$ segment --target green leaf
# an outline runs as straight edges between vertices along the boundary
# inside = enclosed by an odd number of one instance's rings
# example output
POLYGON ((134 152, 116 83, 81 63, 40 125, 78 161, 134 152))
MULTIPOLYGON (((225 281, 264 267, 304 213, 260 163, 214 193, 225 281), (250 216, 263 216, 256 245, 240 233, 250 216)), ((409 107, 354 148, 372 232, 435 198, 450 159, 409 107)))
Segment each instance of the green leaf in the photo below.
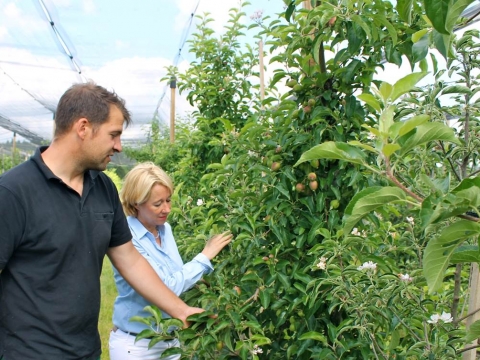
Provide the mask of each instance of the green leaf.
POLYGON ((429 121, 431 116, 427 115, 419 115, 413 117, 402 123, 402 125, 399 129, 398 134, 400 136, 402 136, 408 133, 414 129, 418 126, 429 121))
POLYGON ((144 311, 148 312, 153 315, 155 319, 157 324, 161 322, 162 318, 162 313, 158 307, 152 305, 150 306, 151 305, 144 307, 144 311))
POLYGON ((294 166, 297 166, 302 163, 308 161, 319 159, 331 159, 342 160, 353 163, 362 164, 365 157, 365 154, 360 150, 353 146, 349 145, 345 143, 329 141, 321 144, 314 147, 302 154, 300 158, 294 166))
POLYGON ((452 86, 448 86, 443 89, 442 90, 442 94, 463 94, 472 95, 472 90, 469 88, 465 86, 458 85, 454 85, 452 86))
POLYGON ((391 105, 382 111, 382 112, 380 116, 379 123, 379 130, 382 135, 384 134, 388 134, 390 128, 394 123, 393 117, 394 119, 395 105, 391 105))
POLYGON ((292 0, 288 6, 285 13, 285 19, 288 21, 286 22, 290 22, 290 19, 296 7, 295 0, 292 0))
POLYGON ((291 284, 290 285, 290 280, 286 275, 279 272, 277 273, 277 277, 279 280, 283 285, 285 289, 286 289, 290 288, 291 284))
POLYGON ((344 217, 345 222, 344 229, 344 235, 349 235, 351 231, 357 222, 364 217, 379 207, 384 206, 384 205, 395 201, 404 200, 406 197, 405 193, 400 189, 396 187, 370 187, 356 194, 347 206, 344 217))
POLYGON ((466 220, 459 220, 443 229, 438 237, 432 240, 428 243, 424 253, 423 264, 423 271, 429 287, 429 292, 431 293, 437 290, 441 287, 444 275, 449 264, 450 259, 456 248, 467 239, 480 233, 480 224, 466 220))
POLYGON ((260 346, 264 345, 271 344, 271 340, 268 338, 267 337, 256 334, 250 336, 250 340, 252 340, 256 345, 260 346))
POLYGON ((411 16, 413 5, 413 0, 397 0, 396 5, 396 9, 398 13, 400 18, 408 24, 412 23, 411 22, 411 16))
POLYGON ((381 110, 380 104, 376 98, 371 94, 367 93, 363 93, 359 95, 358 94, 357 98, 362 101, 363 101, 367 104, 373 108, 377 111, 380 112, 381 110))
POLYGON ((412 35, 412 42, 415 43, 419 41, 423 36, 427 34, 429 30, 427 29, 423 29, 416 32, 412 35))
POLYGON ((376 149, 369 145, 361 143, 362 142, 356 141, 349 141, 348 144, 365 149, 366 150, 376 153, 380 153, 376 149))
POLYGON ((146 329, 142 331, 135 337, 135 341, 141 340, 142 339, 154 337, 155 335, 159 335, 156 332, 150 329, 146 329))
POLYGON ((351 20, 361 27, 364 31, 366 35, 367 38, 371 38, 371 35, 370 28, 364 20, 358 15, 355 14, 351 15, 351 20))
POLYGON ((433 40, 436 48, 442 55, 445 59, 448 59, 449 54, 451 46, 451 43, 453 35, 448 35, 442 34, 435 30, 433 30, 433 40))
POLYGON ((467 333, 465 339, 465 343, 470 343, 480 338, 480 320, 478 320, 471 324, 471 325, 467 331, 467 333))
POLYGON ((451 142, 453 143, 460 144, 459 139, 455 135, 454 131, 449 127, 441 123, 428 123, 417 126, 415 133, 409 137, 409 133, 403 137, 399 139, 399 142, 402 146, 401 153, 402 155, 406 153, 415 147, 429 142, 438 140, 451 142), (402 138, 405 138, 406 141, 402 142, 402 138))
POLYGON ((476 208, 480 206, 480 177, 473 178, 467 178, 463 180, 456 188, 451 191, 451 193, 462 199, 462 203, 468 206, 476 208))
POLYGON ((479 247, 476 245, 469 245, 467 246, 462 246, 457 249, 453 254, 450 260, 451 264, 466 263, 472 263, 477 262, 477 264, 480 260, 479 247))
POLYGON ((425 72, 418 72, 416 73, 412 73, 407 75, 396 82, 393 87, 392 93, 390 97, 391 101, 395 101, 402 95, 412 90, 415 85, 428 74, 425 72))
POLYGON ((152 325, 150 320, 147 318, 140 316, 134 316, 129 319, 130 322, 139 322, 144 324, 148 326, 150 326, 152 325))
POLYGON ((445 28, 448 33, 452 33, 453 30, 458 20, 462 13, 468 5, 469 5, 476 0, 454 0, 448 10, 447 15, 445 21, 445 28))
POLYGON ((446 29, 446 25, 447 15, 449 11, 449 6, 450 0, 424 0, 426 14, 433 26, 439 33, 444 34, 449 34, 450 32, 446 29))
POLYGON ((379 92, 385 104, 387 102, 391 95, 393 90, 393 86, 387 82, 382 82, 379 89, 379 92))
POLYGON ((377 22, 383 25, 387 30, 394 46, 397 44, 397 31, 390 21, 388 21, 386 17, 384 15, 376 14, 372 16, 375 22, 377 22))
POLYGON ((387 144, 383 146, 382 150, 383 154, 387 157, 390 157, 393 153, 401 148, 400 145, 396 144, 387 144))
POLYGON ((428 35, 425 35, 418 41, 413 44, 412 49, 413 62, 415 63, 420 61, 426 58, 427 55, 429 50, 430 43, 428 35))
POLYGON ((312 54, 315 61, 318 65, 320 62, 320 48, 323 42, 323 33, 320 33, 316 38, 314 42, 313 51, 312 49, 313 53, 312 54))
POLYGON ((267 309, 270 303, 271 298, 270 293, 267 288, 263 290, 261 290, 259 295, 261 304, 264 309, 267 309))
POLYGON ((301 335, 299 338, 299 340, 313 340, 321 342, 325 344, 327 344, 327 340, 325 336, 320 333, 314 331, 310 331, 301 335))

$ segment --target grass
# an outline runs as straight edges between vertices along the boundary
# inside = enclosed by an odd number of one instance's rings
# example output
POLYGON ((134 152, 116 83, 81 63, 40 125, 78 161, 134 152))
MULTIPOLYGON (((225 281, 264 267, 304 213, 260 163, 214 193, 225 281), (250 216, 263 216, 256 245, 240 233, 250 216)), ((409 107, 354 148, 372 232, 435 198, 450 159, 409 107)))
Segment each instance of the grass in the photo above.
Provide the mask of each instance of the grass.
POLYGON ((117 292, 113 276, 112 266, 109 259, 105 256, 103 264, 103 268, 101 276, 101 304, 98 328, 100 334, 102 345, 102 353, 101 360, 109 360, 108 341, 109 341, 110 331, 113 325, 112 320, 113 307, 114 301, 117 295, 117 292))

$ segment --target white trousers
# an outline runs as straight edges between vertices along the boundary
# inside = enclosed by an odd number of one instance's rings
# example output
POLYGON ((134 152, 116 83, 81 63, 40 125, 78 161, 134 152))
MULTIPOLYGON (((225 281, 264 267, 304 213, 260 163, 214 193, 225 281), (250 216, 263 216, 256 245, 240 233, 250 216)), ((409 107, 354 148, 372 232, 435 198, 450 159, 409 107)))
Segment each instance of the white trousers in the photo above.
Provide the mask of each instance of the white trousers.
MULTIPOLYGON (((110 360, 131 360, 135 359, 144 360, 158 360, 164 351, 172 347, 179 347, 180 343, 178 339, 167 341, 162 341, 157 343, 150 349, 148 349, 148 345, 151 339, 143 339, 135 342, 135 336, 127 334, 118 328, 114 333, 113 329, 110 333, 109 344, 109 350, 110 360)), ((165 360, 176 360, 180 359, 180 355, 172 355, 165 358, 165 360)))

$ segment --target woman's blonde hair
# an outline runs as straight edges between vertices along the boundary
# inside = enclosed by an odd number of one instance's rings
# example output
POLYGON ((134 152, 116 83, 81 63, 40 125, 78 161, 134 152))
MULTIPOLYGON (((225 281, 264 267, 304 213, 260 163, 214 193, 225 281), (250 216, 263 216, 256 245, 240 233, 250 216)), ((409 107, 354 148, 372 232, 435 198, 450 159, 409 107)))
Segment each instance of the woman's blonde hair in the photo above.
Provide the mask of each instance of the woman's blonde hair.
POLYGON ((125 214, 124 215, 137 217, 137 210, 134 206, 143 204, 150 198, 152 189, 157 184, 162 185, 169 189, 171 195, 174 189, 173 182, 169 176, 162 169, 151 162, 145 162, 137 165, 126 175, 123 186, 120 192, 120 198, 125 214))

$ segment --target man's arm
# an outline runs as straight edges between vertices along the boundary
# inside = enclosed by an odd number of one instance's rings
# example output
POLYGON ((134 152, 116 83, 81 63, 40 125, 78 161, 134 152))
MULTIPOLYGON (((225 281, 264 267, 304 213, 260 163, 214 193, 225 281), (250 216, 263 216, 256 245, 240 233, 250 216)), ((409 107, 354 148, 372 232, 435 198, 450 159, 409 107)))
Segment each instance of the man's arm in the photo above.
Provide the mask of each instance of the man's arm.
POLYGON ((128 283, 142 296, 151 303, 167 313, 172 317, 182 320, 187 327, 188 325, 186 318, 193 314, 202 312, 204 309, 191 307, 185 303, 166 286, 153 269, 145 258, 136 250, 131 241, 120 246, 109 248, 107 254, 115 267, 128 283))

